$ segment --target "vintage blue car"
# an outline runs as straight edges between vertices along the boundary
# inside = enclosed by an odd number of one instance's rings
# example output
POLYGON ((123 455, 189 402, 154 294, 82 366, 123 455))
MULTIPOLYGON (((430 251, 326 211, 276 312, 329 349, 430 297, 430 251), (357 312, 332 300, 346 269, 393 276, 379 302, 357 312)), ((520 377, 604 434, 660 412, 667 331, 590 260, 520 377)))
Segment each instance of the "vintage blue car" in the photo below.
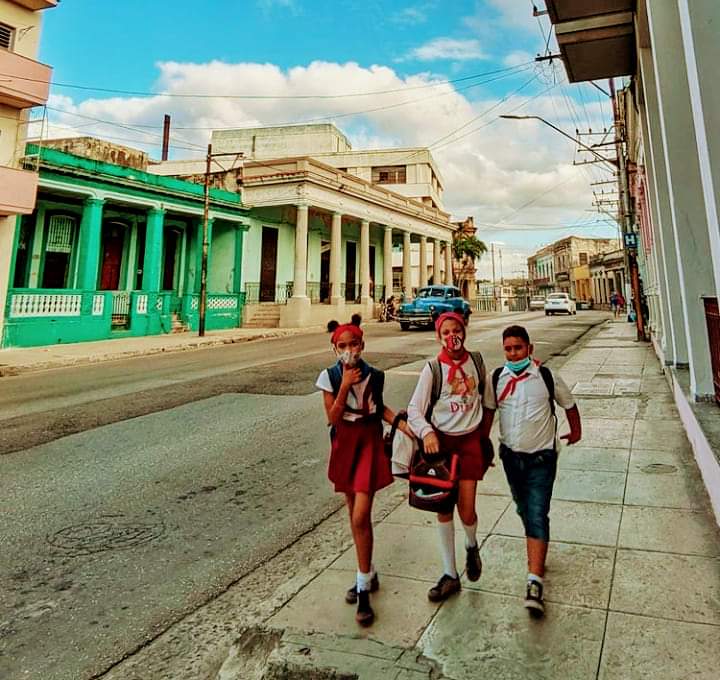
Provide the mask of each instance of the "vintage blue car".
POLYGON ((440 285, 434 285, 420 288, 412 302, 401 304, 397 318, 400 324, 401 330, 406 331, 412 325, 432 327, 436 318, 442 313, 450 311, 456 312, 464 316, 467 322, 471 313, 471 308, 467 301, 462 298, 460 290, 454 286, 440 285))

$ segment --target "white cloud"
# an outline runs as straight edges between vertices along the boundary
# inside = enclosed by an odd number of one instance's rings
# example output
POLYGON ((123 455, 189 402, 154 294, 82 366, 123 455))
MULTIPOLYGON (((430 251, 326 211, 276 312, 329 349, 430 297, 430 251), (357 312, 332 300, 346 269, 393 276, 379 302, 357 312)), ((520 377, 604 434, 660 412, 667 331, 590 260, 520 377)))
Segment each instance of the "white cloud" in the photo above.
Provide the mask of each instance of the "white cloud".
POLYGON ((392 17, 392 21, 399 24, 408 25, 418 25, 427 21, 427 5, 420 5, 405 8, 396 12, 392 17))
MULTIPOLYGON (((557 88, 541 96, 532 95, 534 85, 513 96, 486 115, 479 115, 498 103, 498 98, 476 88, 472 102, 439 78, 424 74, 401 77, 387 66, 362 67, 355 63, 316 62, 284 70, 272 64, 247 63, 233 64, 216 61, 203 64, 169 62, 159 63, 158 91, 174 95, 220 93, 227 95, 301 96, 306 94, 391 92, 366 96, 326 99, 266 99, 188 98, 163 96, 95 98, 82 101, 54 93, 49 103, 52 135, 97 134, 134 147, 146 148, 158 158, 163 114, 172 114, 171 153, 173 158, 202 157, 213 128, 271 125, 312 120, 332 121, 348 135, 355 149, 395 146, 426 146, 447 138, 431 147, 445 182, 444 207, 458 219, 473 215, 485 241, 503 239, 512 250, 528 250, 563 235, 559 231, 526 230, 534 225, 576 224, 589 218, 592 198, 589 185, 591 179, 610 179, 597 166, 573 167, 573 144, 537 121, 497 120, 500 113, 536 114, 573 133, 576 115, 591 122, 595 130, 604 124, 597 101, 573 112, 557 88), (507 225, 523 225, 523 231, 506 231, 507 225), (78 115, 112 122, 108 126, 78 115), (51 110, 60 108, 70 113, 64 114, 51 110)), ((518 79, 508 83, 508 90, 518 89, 518 79)))
POLYGON ((534 59, 535 56, 525 51, 519 50, 508 53, 503 59, 503 64, 508 67, 518 66, 522 64, 526 64, 534 59))
POLYGON ((479 41, 474 39, 463 40, 444 37, 439 37, 409 51, 403 59, 408 60, 430 61, 439 60, 452 60, 461 61, 487 58, 481 48, 479 41))

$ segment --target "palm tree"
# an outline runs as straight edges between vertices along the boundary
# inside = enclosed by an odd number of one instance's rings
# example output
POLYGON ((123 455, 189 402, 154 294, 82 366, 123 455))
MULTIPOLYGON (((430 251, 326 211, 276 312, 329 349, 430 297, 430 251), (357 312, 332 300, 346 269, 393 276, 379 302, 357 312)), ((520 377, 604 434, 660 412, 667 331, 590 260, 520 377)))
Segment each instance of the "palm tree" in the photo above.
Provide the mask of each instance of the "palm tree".
POLYGON ((461 236, 453 241, 453 254, 455 259, 461 261, 466 256, 474 261, 480 258, 483 254, 487 252, 487 245, 472 234, 471 236, 461 236))

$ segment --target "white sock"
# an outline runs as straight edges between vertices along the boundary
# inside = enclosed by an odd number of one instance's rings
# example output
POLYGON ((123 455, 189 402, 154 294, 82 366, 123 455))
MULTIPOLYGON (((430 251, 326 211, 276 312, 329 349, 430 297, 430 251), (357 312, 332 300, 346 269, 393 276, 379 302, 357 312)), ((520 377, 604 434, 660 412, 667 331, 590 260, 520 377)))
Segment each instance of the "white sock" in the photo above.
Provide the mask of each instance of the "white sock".
POLYGON ((442 559, 443 563, 444 573, 453 578, 457 578, 458 576, 456 565, 455 552, 454 521, 446 522, 438 522, 438 532, 442 559))
POLYGON ((477 546, 477 540, 476 536, 478 523, 476 518, 476 521, 471 525, 462 524, 464 530, 466 535, 465 544, 466 549, 477 546))
POLYGON ((371 577, 375 577, 377 572, 374 564, 371 564, 370 571, 370 573, 371 577))
POLYGON ((543 578, 533 573, 529 572, 528 575, 528 581, 535 581, 542 585, 543 583, 543 578))
POLYGON ((364 573, 360 571, 357 571, 356 586, 358 592, 363 591, 367 591, 369 592, 371 588, 372 572, 364 573))

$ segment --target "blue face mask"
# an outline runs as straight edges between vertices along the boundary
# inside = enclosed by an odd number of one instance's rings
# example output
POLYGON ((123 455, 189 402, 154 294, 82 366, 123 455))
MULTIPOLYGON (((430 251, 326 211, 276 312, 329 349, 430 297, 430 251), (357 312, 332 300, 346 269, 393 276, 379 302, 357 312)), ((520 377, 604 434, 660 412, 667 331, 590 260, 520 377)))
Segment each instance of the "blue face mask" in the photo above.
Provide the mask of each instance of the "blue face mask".
POLYGON ((526 369, 527 369, 531 362, 531 357, 526 357, 525 359, 515 362, 510 361, 506 361, 505 364, 509 369, 515 373, 520 373, 526 369))

